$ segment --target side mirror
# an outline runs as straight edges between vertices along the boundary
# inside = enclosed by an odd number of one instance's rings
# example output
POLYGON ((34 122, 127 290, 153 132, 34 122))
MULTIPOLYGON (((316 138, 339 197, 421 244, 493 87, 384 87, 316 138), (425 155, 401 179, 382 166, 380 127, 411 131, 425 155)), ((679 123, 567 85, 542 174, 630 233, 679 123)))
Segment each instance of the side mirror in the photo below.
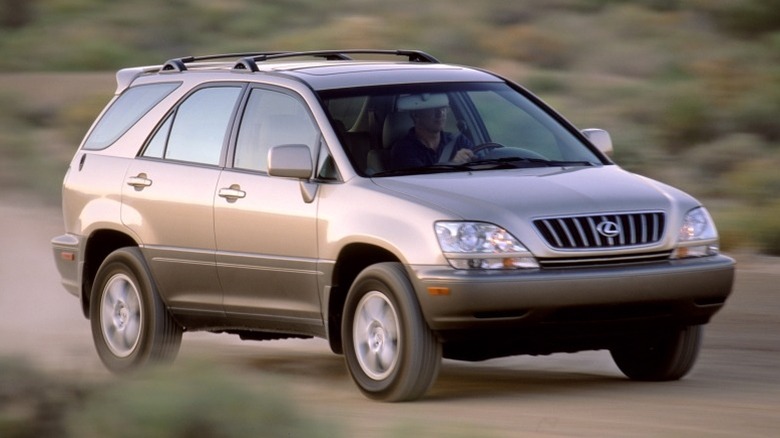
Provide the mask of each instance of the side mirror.
POLYGON ((289 144, 272 147, 268 153, 268 174, 272 176, 302 179, 308 179, 312 176, 313 166, 311 152, 308 146, 300 144, 289 144))
POLYGON ((611 156, 613 152, 613 147, 611 138, 610 134, 606 131, 601 129, 585 129, 580 132, 596 147, 596 148, 607 156, 611 156))

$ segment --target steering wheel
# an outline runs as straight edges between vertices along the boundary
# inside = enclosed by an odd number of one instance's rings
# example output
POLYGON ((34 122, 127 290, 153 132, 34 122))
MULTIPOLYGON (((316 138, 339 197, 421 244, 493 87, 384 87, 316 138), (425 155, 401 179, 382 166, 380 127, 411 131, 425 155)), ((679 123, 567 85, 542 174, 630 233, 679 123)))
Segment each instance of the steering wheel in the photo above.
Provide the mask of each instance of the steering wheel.
POLYGON ((505 147, 504 145, 499 143, 493 142, 488 142, 481 144, 472 148, 472 151, 475 155, 481 153, 485 153, 491 150, 505 147))

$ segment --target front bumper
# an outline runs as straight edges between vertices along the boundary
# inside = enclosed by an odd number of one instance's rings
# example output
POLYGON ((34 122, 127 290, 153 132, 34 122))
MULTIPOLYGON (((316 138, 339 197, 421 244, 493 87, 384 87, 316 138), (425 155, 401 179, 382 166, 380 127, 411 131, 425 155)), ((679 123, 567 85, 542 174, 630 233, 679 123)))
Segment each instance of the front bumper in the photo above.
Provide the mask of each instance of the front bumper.
POLYGON ((704 324, 722 307, 731 291, 734 277, 735 261, 728 257, 720 255, 711 257, 650 263, 636 265, 573 269, 545 269, 526 272, 512 271, 457 271, 446 267, 410 266, 410 275, 421 305, 423 313, 430 327, 444 339, 451 335, 463 336, 472 331, 513 328, 513 334, 526 328, 556 325, 575 327, 585 327, 592 323, 662 319, 666 322, 683 325, 704 324))

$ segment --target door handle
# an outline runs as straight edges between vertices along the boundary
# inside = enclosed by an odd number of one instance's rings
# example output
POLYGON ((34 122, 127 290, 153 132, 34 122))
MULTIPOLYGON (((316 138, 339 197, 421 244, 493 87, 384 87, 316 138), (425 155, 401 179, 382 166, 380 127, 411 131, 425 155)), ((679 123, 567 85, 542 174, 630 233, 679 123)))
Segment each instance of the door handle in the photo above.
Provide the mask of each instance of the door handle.
POLYGON ((127 184, 134 187, 138 191, 142 190, 146 187, 152 186, 152 180, 147 177, 147 174, 143 173, 139 173, 136 177, 128 177, 127 184))
POLYGON ((218 196, 224 198, 229 202, 234 202, 238 199, 244 198, 246 195, 245 191, 241 190, 240 185, 236 184, 232 184, 229 188, 221 188, 218 192, 218 196))

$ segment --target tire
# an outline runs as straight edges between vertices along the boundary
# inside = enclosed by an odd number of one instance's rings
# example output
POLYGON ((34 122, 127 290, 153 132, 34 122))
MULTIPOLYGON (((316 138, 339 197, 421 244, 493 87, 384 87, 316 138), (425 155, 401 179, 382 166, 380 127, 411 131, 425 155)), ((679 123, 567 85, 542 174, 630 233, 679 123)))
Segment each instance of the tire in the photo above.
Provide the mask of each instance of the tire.
POLYGON ((347 296, 342 324, 342 336, 347 367, 353 379, 361 391, 369 398, 390 402, 407 401, 421 398, 432 385, 438 375, 442 354, 441 345, 424 320, 416 296, 405 271, 400 263, 381 263, 370 266, 361 272, 353 284, 347 296))
POLYGON ((685 376, 692 368, 697 358, 703 334, 702 326, 697 325, 665 331, 657 336, 644 338, 637 345, 623 346, 611 349, 612 358, 620 370, 630 379, 641 381, 667 381, 678 380, 685 376))
POLYGON ((182 329, 172 318, 162 302, 148 268, 139 249, 134 247, 118 249, 110 254, 101 265, 97 273, 91 295, 89 314, 94 344, 101 360, 110 371, 117 373, 132 371, 148 364, 172 362, 178 353, 182 336, 182 329))

